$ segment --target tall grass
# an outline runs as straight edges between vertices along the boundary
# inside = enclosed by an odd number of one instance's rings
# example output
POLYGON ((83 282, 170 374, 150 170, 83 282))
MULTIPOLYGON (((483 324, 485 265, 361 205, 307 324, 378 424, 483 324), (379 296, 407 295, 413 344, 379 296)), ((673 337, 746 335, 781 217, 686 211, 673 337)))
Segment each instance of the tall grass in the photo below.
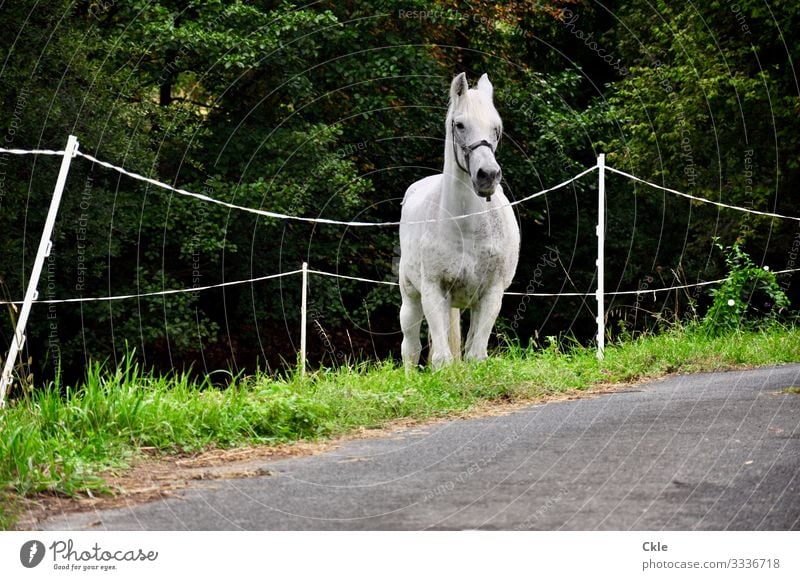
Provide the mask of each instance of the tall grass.
POLYGON ((64 388, 57 384, 32 391, 0 413, 0 526, 10 526, 9 509, 15 497, 45 492, 71 496, 106 491, 106 483, 96 474, 108 468, 124 468, 147 447, 164 454, 194 453, 201 450, 336 436, 360 427, 378 427, 398 417, 425 419, 468 410, 483 401, 525 400, 609 382, 624 382, 676 372, 692 372, 800 361, 800 330, 775 327, 769 330, 712 337, 706 333, 682 329, 607 347, 605 361, 598 363, 593 349, 574 345, 563 349, 554 344, 542 350, 511 345, 504 352, 480 364, 455 365, 438 372, 422 371, 408 376, 393 362, 365 364, 278 379, 262 375, 239 378, 225 390, 178 375, 163 377, 144 372, 129 356, 115 371, 96 363, 89 369, 84 385, 64 388))

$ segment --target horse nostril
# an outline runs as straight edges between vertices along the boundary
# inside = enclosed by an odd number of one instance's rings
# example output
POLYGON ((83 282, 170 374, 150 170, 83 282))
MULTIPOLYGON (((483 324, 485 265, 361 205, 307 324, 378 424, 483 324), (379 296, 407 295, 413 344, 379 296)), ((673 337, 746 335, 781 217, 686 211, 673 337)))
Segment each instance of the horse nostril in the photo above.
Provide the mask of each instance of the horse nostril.
POLYGON ((481 168, 477 173, 477 177, 479 180, 494 181, 498 175, 498 171, 494 170, 489 170, 487 171, 481 168))

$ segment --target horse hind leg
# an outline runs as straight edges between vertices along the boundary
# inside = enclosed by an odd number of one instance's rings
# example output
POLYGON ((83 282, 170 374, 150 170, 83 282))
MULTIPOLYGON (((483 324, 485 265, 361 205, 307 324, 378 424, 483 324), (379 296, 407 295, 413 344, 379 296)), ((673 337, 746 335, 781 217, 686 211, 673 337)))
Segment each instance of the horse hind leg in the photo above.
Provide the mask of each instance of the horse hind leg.
POLYGON ((423 314, 421 299, 419 294, 414 295, 405 291, 401 284, 401 290, 402 302, 400 312, 400 320, 403 337, 401 348, 401 352, 404 365, 407 373, 418 366, 421 353, 420 333, 423 314))
MULTIPOLYGON (((457 308, 450 308, 449 323, 447 338, 449 350, 454 361, 460 361, 462 358, 461 325, 460 317, 462 312, 457 308)), ((429 354, 429 364, 434 365, 434 350, 432 344, 432 335, 429 334, 428 338, 429 354)))
POLYGON ((450 350, 455 361, 461 360, 461 332, 460 317, 461 311, 457 308, 451 308, 450 311, 448 339, 450 350))

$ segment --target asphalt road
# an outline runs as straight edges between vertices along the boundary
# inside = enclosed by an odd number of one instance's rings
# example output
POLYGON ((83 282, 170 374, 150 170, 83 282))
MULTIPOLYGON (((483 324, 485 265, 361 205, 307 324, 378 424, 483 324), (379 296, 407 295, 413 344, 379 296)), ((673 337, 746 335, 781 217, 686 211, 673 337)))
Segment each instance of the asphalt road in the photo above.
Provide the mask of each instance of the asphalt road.
POLYGON ((41 524, 43 530, 410 530, 435 529, 572 530, 800 530, 800 394, 788 394, 784 388, 800 384, 800 364, 754 370, 675 377, 592 398, 529 406, 506 416, 454 421, 393 432, 386 437, 347 441, 330 453, 265 463, 270 476, 201 482, 174 497, 139 506, 60 517, 41 524))

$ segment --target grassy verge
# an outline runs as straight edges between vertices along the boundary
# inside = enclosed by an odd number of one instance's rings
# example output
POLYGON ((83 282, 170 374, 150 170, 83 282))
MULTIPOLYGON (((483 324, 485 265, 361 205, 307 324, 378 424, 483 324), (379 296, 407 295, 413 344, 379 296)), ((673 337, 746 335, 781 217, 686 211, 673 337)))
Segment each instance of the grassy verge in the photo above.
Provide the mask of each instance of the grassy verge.
POLYGON ((521 400, 586 388, 603 383, 629 381, 677 372, 695 372, 800 361, 800 329, 776 329, 711 338, 695 331, 679 330, 607 347, 605 360, 598 364, 593 349, 577 347, 564 351, 552 346, 542 351, 513 348, 479 365, 457 365, 435 373, 424 371, 408 377, 393 363, 371 364, 279 380, 261 376, 243 378, 224 391, 181 377, 153 377, 130 362, 111 373, 98 364, 91 369, 85 384, 62 393, 54 387, 42 389, 0 411, 0 528, 12 526, 14 498, 44 492, 68 495, 105 492, 105 483, 95 473, 111 467, 124 467, 147 446, 165 454, 190 453, 211 448, 270 443, 335 436, 360 427, 378 427, 391 420, 406 417, 424 419, 465 411, 482 401, 521 400))

